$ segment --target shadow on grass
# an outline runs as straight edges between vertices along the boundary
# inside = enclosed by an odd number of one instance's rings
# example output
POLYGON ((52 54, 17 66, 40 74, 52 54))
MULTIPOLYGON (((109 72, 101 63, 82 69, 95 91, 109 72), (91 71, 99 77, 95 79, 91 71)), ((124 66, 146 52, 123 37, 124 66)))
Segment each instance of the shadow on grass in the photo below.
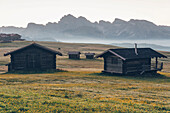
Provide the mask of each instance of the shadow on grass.
POLYGON ((131 79, 146 80, 158 79, 158 80, 162 79, 163 80, 167 79, 169 81, 168 79, 170 79, 170 77, 168 77, 164 75, 157 73, 147 73, 140 75, 142 74, 125 74, 127 75, 123 74, 118 74, 104 73, 93 73, 88 75, 101 76, 108 76, 117 77, 131 79))
POLYGON ((32 70, 20 71, 22 70, 16 71, 12 71, 4 73, 2 74, 46 74, 51 73, 64 72, 68 72, 65 70, 58 69, 55 69, 51 70, 32 70))
POLYGON ((63 60, 76 61, 104 61, 101 59, 96 59, 98 58, 90 59, 83 58, 77 59, 72 59, 66 58, 62 58, 63 60))

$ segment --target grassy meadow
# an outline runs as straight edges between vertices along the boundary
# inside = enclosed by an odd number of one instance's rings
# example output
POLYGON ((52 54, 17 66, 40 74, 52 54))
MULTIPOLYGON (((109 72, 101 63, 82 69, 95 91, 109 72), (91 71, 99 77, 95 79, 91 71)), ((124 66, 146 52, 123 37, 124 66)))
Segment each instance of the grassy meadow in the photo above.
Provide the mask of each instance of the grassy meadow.
MULTIPOLYGON (((124 112, 170 112, 170 59, 161 59, 164 63, 164 70, 155 75, 138 76, 134 75, 129 76, 121 75, 102 74, 101 72, 103 68, 103 59, 99 59, 89 60, 85 59, 84 54, 81 55, 82 59, 80 60, 72 60, 68 59, 67 54, 68 51, 81 51, 82 53, 89 52, 94 52, 98 54, 110 48, 118 48, 114 46, 95 44, 81 44, 54 42, 38 42, 38 43, 49 47, 56 50, 61 47, 61 52, 65 54, 62 57, 58 56, 57 59, 57 68, 64 70, 59 72, 51 71, 43 73, 32 73, 34 74, 26 73, 6 73, 8 68, 4 65, 10 61, 10 56, 4 58, 3 54, 7 52, 18 48, 30 43, 26 41, 24 42, 20 42, 6 43, 0 44, 0 108, 0 112, 13 113, 25 112, 26 113, 45 113, 52 112, 50 113, 71 112, 113 112, 117 113, 124 112)), ((166 52, 161 52, 168 56, 170 56, 170 53, 166 52)))

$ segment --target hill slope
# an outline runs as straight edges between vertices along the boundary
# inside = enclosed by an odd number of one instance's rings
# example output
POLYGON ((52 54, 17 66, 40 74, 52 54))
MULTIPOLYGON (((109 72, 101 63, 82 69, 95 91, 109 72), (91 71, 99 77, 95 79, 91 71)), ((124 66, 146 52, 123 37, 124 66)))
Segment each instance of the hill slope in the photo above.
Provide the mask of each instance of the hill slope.
MULTIPOLYGON (((118 48, 114 46, 98 44, 91 44, 51 42, 36 42, 38 43, 56 50, 61 47, 60 51, 65 55, 61 57, 57 57, 57 68, 68 71, 54 72, 44 72, 28 74, 24 73, 4 73, 8 68, 4 65, 9 62, 9 56, 4 58, 3 54, 7 52, 24 46, 33 42, 24 41, 22 42, 18 42, 6 43, 0 44, 0 71, 4 71, 0 76, 0 112, 3 113, 9 112, 13 113, 20 112, 29 112, 33 113, 40 112, 38 113, 51 112, 55 113, 66 112, 116 112, 114 113, 127 112, 170 112, 169 88, 170 90, 170 73, 159 72, 159 74, 143 76, 120 76, 108 74, 101 74, 101 70, 103 69, 103 60, 99 59, 89 60, 85 59, 84 55, 81 56, 81 60, 72 60, 68 59, 67 52, 71 50, 80 51, 83 53, 88 52, 94 52, 98 54, 110 48, 118 48)), ((162 60, 165 64, 165 70, 169 70, 170 68, 169 66, 170 58, 162 60)), ((163 52, 165 55, 170 56, 170 52, 163 52)))

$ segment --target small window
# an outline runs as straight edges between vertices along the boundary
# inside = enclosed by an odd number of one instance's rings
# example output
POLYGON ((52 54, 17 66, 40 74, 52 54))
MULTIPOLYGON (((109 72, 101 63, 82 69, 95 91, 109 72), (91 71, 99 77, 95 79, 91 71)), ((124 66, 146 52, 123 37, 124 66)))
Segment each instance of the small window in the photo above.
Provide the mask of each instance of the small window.
POLYGON ((111 63, 114 64, 118 64, 118 58, 114 57, 111 58, 111 63))

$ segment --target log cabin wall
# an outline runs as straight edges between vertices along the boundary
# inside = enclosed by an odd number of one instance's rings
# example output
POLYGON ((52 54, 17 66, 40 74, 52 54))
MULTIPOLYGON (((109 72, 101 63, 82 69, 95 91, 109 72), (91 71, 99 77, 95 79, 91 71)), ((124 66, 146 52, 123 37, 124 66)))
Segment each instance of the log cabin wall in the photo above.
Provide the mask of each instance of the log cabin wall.
POLYGON ((108 56, 104 58, 105 61, 104 62, 105 66, 104 64, 104 70, 107 72, 118 73, 122 73, 123 71, 123 65, 122 67, 123 63, 122 59, 119 58, 113 55, 112 56, 108 56))
POLYGON ((47 51, 40 48, 34 47, 30 47, 25 49, 12 54, 11 55, 11 64, 12 70, 26 70, 43 69, 55 69, 56 67, 56 55, 52 53, 47 51))
POLYGON ((123 65, 124 69, 123 67, 123 73, 136 72, 140 71, 138 72, 143 71, 150 70, 151 68, 151 58, 146 58, 144 59, 136 59, 124 61, 123 65))
POLYGON ((69 59, 80 59, 80 55, 78 54, 69 54, 69 59))
POLYGON ((86 55, 86 59, 94 59, 94 55, 86 55))
POLYGON ((110 49, 96 56, 96 58, 103 57, 104 59, 104 70, 103 72, 117 73, 126 74, 131 72, 134 73, 138 73, 142 74, 145 72, 154 72, 159 71, 163 69, 163 63, 159 63, 159 67, 157 58, 166 58, 168 57, 150 48, 137 48, 137 52, 135 48, 121 48, 119 49, 110 49), (156 63, 151 63, 151 58, 156 58, 156 63), (112 56, 117 57, 117 61, 116 58, 112 58, 114 57, 112 56), (112 59, 114 60, 111 60, 112 59))

